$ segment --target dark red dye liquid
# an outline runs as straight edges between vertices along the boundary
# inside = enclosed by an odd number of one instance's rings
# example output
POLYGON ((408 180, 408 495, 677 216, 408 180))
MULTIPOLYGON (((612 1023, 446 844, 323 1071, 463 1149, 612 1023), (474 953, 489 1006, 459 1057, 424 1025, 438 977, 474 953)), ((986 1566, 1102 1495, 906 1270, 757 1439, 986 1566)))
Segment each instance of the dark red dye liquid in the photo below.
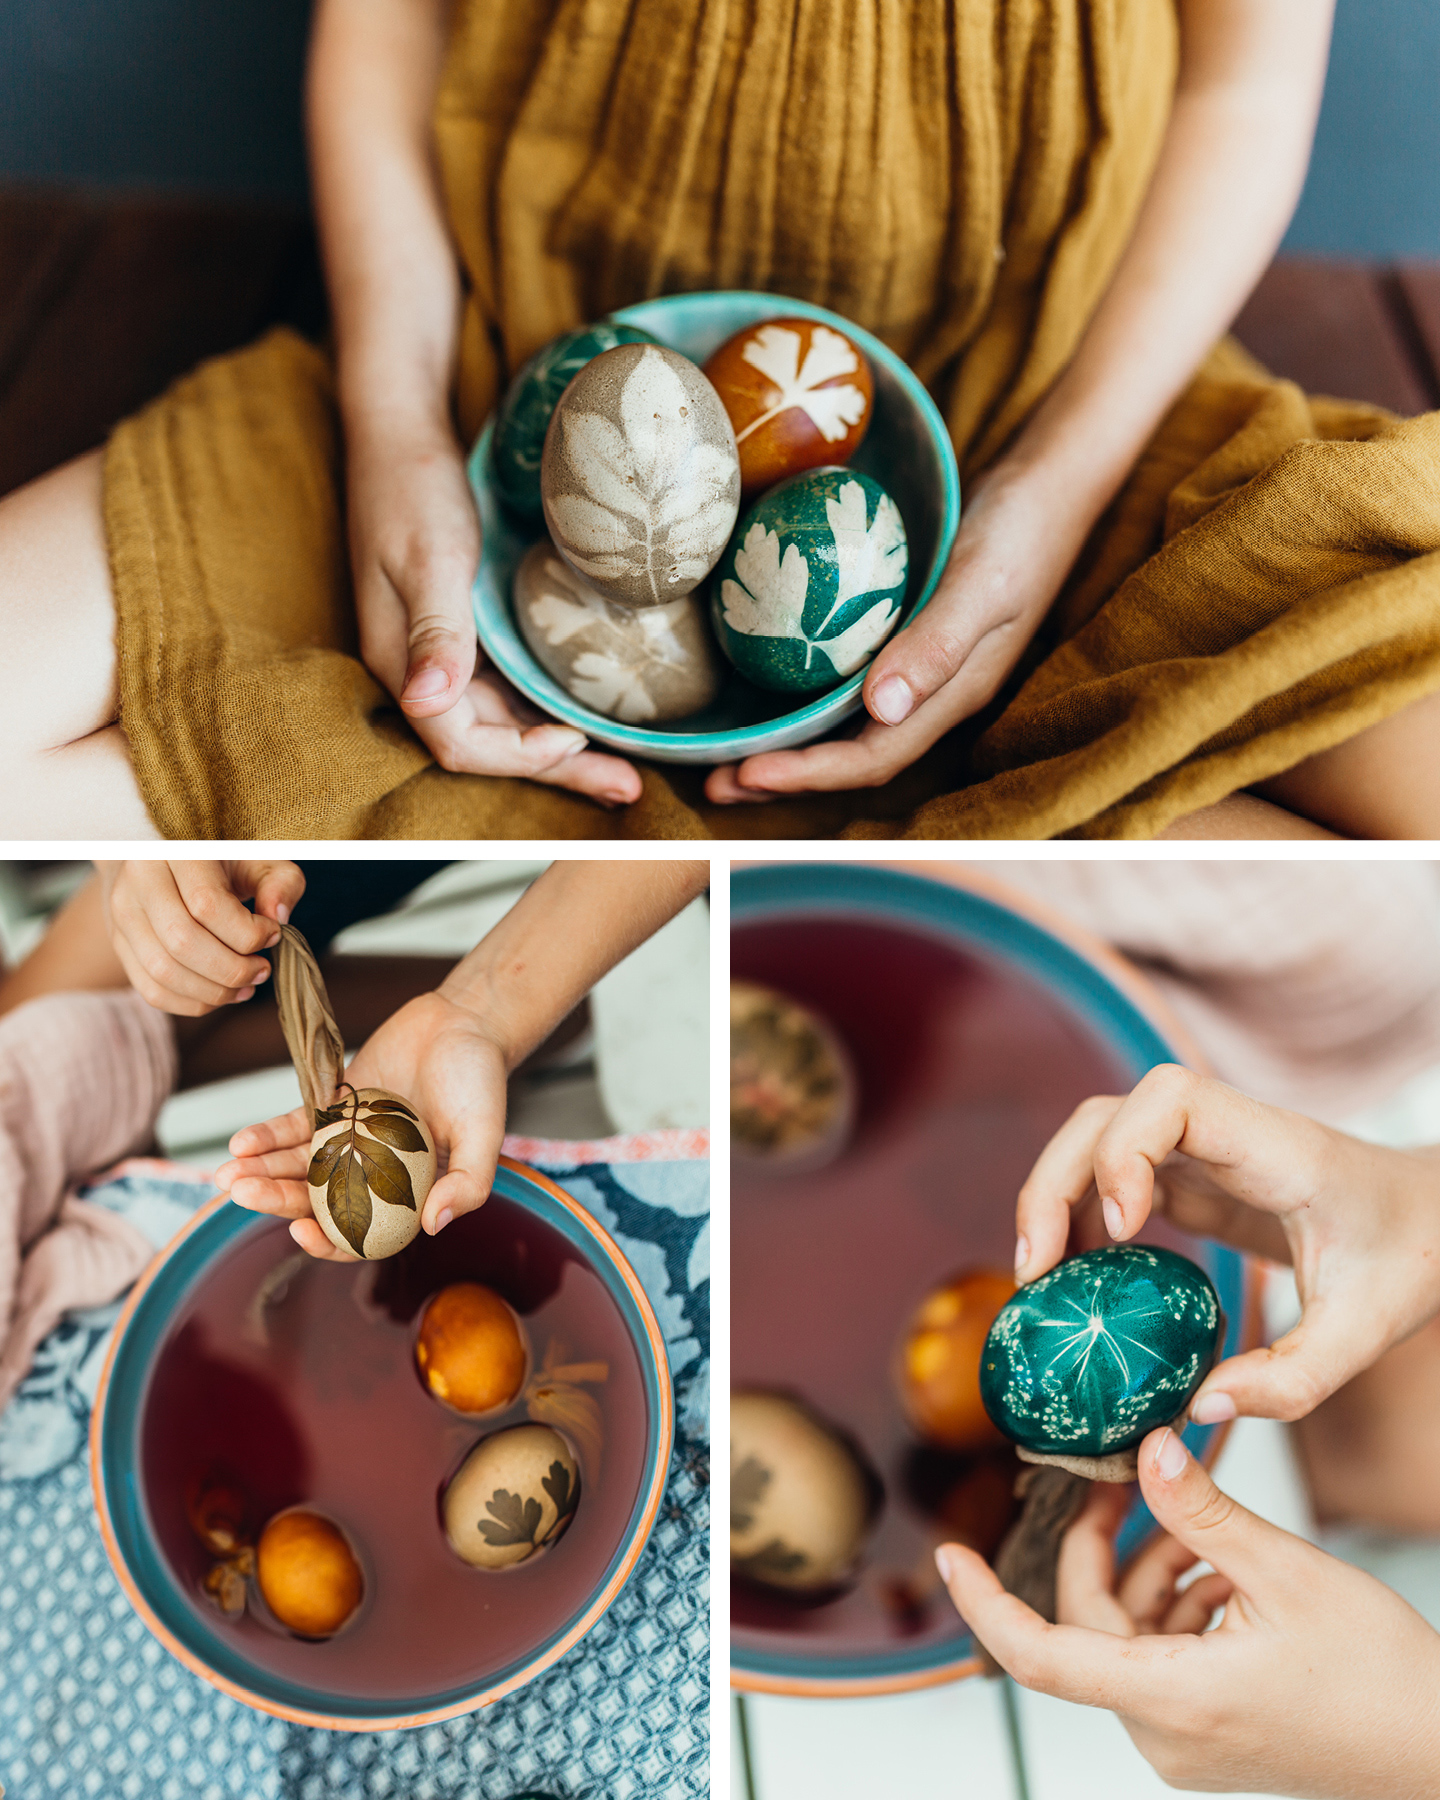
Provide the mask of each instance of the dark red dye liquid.
POLYGON ((396 1258, 355 1268, 298 1256, 283 1224, 266 1224, 240 1240, 190 1294, 161 1349, 147 1396, 141 1430, 142 1482, 159 1541, 182 1587, 215 1629, 233 1634, 256 1665, 311 1688, 388 1706, 480 1683, 561 1628, 592 1595, 623 1534, 642 1481, 648 1413, 639 1362, 624 1321, 600 1278, 556 1230, 498 1195, 434 1240, 422 1236, 396 1258), (448 1549, 437 1506, 445 1483, 482 1435, 528 1417, 523 1402, 475 1424, 446 1411, 424 1389, 412 1358, 419 1313, 427 1296, 450 1282, 469 1279, 490 1284, 521 1314, 537 1362, 558 1341, 558 1361, 606 1361, 608 1380, 587 1386, 603 1416, 602 1467, 583 1466, 580 1508, 563 1538, 525 1564, 500 1572, 473 1570, 448 1549), (200 1593, 210 1560, 186 1520, 186 1486, 214 1471, 230 1476, 248 1495, 252 1535, 280 1508, 304 1502, 338 1521, 358 1545, 367 1593, 359 1617, 328 1642, 303 1642, 253 1616, 226 1621, 200 1593), (263 1287, 288 1264, 290 1280, 266 1302, 263 1287))
POLYGON ((854 1060, 859 1086, 858 1126, 849 1149, 831 1165, 805 1174, 770 1176, 736 1163, 732 1180, 732 1385, 791 1390, 854 1437, 884 1483, 885 1499, 857 1581, 835 1598, 801 1605, 736 1581, 732 1591, 733 1641, 759 1650, 857 1655, 954 1639, 965 1630, 934 1574, 933 1547, 947 1535, 934 1520, 943 1492, 976 1464, 924 1452, 905 1422, 892 1377, 898 1342, 918 1301, 950 1274, 980 1264, 1008 1272, 1014 1257, 1014 1200, 1040 1149, 1080 1100, 1128 1087, 1116 1057, 1079 1018, 1024 975, 937 938, 876 922, 814 918, 737 924, 732 939, 732 974, 772 986, 813 1008, 836 1028, 854 1060))

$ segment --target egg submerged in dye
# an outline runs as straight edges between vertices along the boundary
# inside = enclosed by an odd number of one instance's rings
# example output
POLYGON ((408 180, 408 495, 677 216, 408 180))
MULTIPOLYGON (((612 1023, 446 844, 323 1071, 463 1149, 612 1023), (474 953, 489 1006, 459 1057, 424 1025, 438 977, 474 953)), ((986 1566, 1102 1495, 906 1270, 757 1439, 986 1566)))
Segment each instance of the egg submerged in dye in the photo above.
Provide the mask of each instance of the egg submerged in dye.
POLYGON ((874 1516, 877 1483, 847 1439, 802 1403, 783 1393, 736 1391, 731 1398, 731 1485, 730 1550, 732 1573, 763 1585, 796 1592, 819 1591, 842 1583, 852 1574, 874 1516))
POLYGON ((564 1438, 550 1426, 529 1422, 494 1432, 477 1443, 447 1486, 441 1505, 446 1535, 457 1555, 476 1569, 502 1570, 524 1562, 556 1541, 568 1528, 579 1504, 581 1483, 578 1462, 564 1438))

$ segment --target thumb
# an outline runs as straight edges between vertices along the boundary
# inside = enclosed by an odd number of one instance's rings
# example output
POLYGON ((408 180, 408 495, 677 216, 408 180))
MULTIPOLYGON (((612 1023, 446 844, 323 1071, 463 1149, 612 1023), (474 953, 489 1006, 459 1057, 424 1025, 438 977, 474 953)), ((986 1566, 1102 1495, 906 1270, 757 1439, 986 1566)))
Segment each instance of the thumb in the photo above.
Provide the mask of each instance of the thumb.
POLYGON ((437 1234, 455 1219, 479 1208, 490 1195, 504 1134, 504 1111, 494 1118, 467 1112, 462 1127, 451 1139, 445 1175, 434 1184, 422 1210, 422 1228, 431 1235, 437 1234))
POLYGON ((306 888, 305 875, 296 863, 288 861, 253 861, 236 864, 235 882, 237 891, 254 899, 256 916, 286 923, 306 888))
POLYGON ((875 659, 863 685, 864 702, 872 717, 884 724, 897 725, 953 678, 969 655, 986 627, 987 615, 983 607, 961 607, 958 588, 945 582, 915 620, 890 640, 875 659))
POLYGON ((409 617, 407 668, 399 699, 406 713, 416 717, 432 717, 447 711, 457 702, 476 670, 478 645, 470 598, 471 575, 456 564, 427 579, 416 592, 403 593, 409 617))
POLYGON ((1222 1362, 1211 1372, 1191 1403, 1190 1417, 1199 1424, 1220 1423, 1239 1414, 1293 1421, 1304 1417, 1380 1354, 1387 1342, 1380 1331, 1359 1326, 1365 1307, 1316 1299, 1309 1302, 1298 1325, 1267 1348, 1260 1348, 1222 1362))
POLYGON ((1301 1541, 1249 1511, 1217 1487, 1204 1466, 1189 1453, 1176 1431, 1166 1428, 1150 1434, 1140 1446, 1138 1474, 1142 1493, 1160 1528, 1252 1597, 1288 1580, 1289 1548, 1301 1541))

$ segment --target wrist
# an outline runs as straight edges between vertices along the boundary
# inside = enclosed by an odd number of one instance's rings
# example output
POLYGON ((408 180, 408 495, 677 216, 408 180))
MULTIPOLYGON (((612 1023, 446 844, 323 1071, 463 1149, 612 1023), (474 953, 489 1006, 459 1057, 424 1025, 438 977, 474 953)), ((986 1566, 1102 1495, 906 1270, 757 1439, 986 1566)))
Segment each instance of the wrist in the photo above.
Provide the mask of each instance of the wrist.
POLYGON ((546 1034, 546 1028, 527 1027, 526 1021, 516 1016, 495 987, 486 969, 468 969, 463 962, 435 989, 438 997, 464 1014, 500 1055, 508 1077, 546 1034))

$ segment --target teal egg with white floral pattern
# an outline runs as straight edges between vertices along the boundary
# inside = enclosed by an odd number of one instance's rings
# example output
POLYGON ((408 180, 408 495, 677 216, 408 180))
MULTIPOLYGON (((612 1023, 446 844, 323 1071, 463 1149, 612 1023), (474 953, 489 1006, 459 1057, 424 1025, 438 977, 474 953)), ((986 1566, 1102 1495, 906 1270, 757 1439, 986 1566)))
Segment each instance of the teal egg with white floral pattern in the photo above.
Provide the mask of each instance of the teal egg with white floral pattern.
POLYGON ((904 524, 895 502, 873 478, 847 467, 827 467, 804 472, 772 487, 742 516, 713 575, 711 596, 713 625, 724 653, 740 673, 761 688, 788 694, 825 692, 870 662, 899 620, 908 577, 908 546, 904 524))
POLYGON ((997 1314, 981 1355, 980 1392, 986 1411, 1002 1432, 1021 1448, 1042 1454, 1099 1457, 1135 1448, 1149 1431, 1176 1420, 1210 1370, 1219 1349, 1223 1322, 1217 1292, 1204 1271, 1188 1258, 1163 1248, 1134 1244, 1108 1246, 1075 1256, 1018 1291, 997 1314))
POLYGON ((660 342, 650 332, 638 327, 602 320, 554 338, 525 363, 514 378, 497 413, 493 436, 493 473, 502 498, 510 508, 532 523, 543 519, 540 473, 545 436, 557 402, 573 377, 595 357, 622 344, 660 342))

